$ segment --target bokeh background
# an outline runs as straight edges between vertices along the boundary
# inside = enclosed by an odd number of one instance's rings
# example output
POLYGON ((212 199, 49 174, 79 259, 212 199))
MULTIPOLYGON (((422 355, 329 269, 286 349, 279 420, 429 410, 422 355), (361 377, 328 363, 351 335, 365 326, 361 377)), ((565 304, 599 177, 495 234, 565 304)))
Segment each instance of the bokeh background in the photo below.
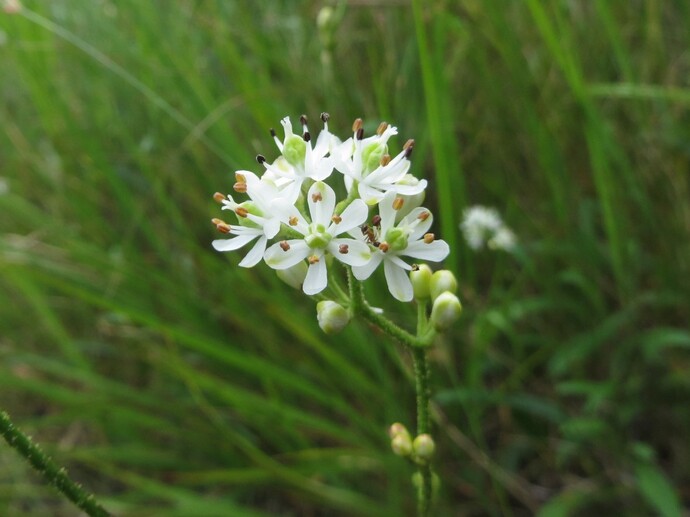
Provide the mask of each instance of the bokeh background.
MULTIPOLYGON (((268 132, 284 116, 331 114, 331 130, 345 138, 355 117, 363 117, 369 133, 384 119, 401 129, 391 148, 396 153, 408 137, 416 138, 412 172, 431 181, 427 203, 436 215, 435 231, 454 247, 445 265, 459 276, 465 312, 456 328, 433 351, 434 429, 439 452, 435 467, 441 479, 437 515, 480 516, 681 515, 690 502, 690 238, 690 3, 660 1, 353 0, 348 2, 241 0, 26 0, 17 13, 10 2, 0 16, 0 407, 114 512, 121 516, 413 515, 412 466, 390 453, 386 429, 394 420, 413 425, 414 396, 407 353, 360 322, 326 339, 316 324, 314 302, 280 282, 266 266, 247 270, 235 267, 242 255, 213 252, 214 191, 230 191, 236 169, 258 168, 254 155, 277 156, 268 132), (458 228, 464 209, 474 203, 496 207, 520 240, 514 253, 469 250, 458 228)), ((56 496, 4 443, 0 445, 0 515, 73 516, 76 510, 56 496)), ((378 276, 367 284, 368 297, 403 323, 415 309, 389 299, 378 276)))

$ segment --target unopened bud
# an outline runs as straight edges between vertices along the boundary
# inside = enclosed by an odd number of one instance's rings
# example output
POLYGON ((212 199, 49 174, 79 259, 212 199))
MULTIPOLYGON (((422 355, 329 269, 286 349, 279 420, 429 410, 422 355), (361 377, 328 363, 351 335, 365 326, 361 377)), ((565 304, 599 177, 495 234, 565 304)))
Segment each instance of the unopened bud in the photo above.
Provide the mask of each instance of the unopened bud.
POLYGON ((457 281, 453 273, 448 270, 441 270, 434 273, 431 278, 430 285, 430 294, 433 301, 442 293, 447 291, 453 293, 457 293, 457 281))
POLYGON ((409 434, 398 434, 392 438, 391 443, 391 447, 394 453, 395 454, 403 457, 410 456, 413 450, 413 445, 411 440, 409 434))
POLYGON ((430 283, 432 276, 432 270, 427 264, 421 264, 417 269, 410 272, 410 278, 413 288, 414 298, 418 300, 427 300, 430 296, 430 283))
POLYGON ((462 306, 456 295, 448 291, 444 291, 434 300, 431 313, 430 320, 434 327, 438 332, 442 332, 448 330, 461 314, 462 310, 462 306))
POLYGON ((350 315, 346 309, 334 301, 328 300, 320 301, 317 305, 317 318, 320 328, 327 334, 334 334, 339 332, 350 322, 350 315))
POLYGON ((412 445, 414 453, 416 457, 422 460, 428 461, 433 455, 435 451, 435 444, 432 438, 429 434, 419 434, 414 440, 412 445))
POLYGON ((391 438, 391 439, 400 434, 404 434, 408 436, 409 438, 409 433, 407 429, 402 423, 396 422, 389 427, 388 433, 391 438))
POLYGON ((300 261, 295 265, 289 268, 276 271, 277 276, 284 282, 293 288, 301 290, 308 271, 308 266, 304 261, 300 261))

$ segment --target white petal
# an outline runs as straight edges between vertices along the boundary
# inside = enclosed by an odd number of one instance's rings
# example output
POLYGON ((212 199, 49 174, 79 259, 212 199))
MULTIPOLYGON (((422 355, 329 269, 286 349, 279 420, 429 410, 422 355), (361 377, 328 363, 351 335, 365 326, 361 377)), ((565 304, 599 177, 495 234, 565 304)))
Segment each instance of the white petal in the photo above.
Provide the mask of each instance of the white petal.
POLYGON ((358 192, 362 200, 368 205, 373 205, 380 202, 383 197, 384 197, 384 193, 360 181, 358 188, 358 192))
POLYGON ((356 199, 349 205, 346 208, 341 215, 341 220, 339 224, 332 223, 328 229, 328 232, 335 236, 349 231, 360 226, 367 219, 368 213, 368 208, 362 200, 356 199))
POLYGON ((267 238, 273 238, 279 232, 280 228, 281 221, 276 217, 272 217, 271 219, 267 219, 264 223, 263 229, 264 233, 267 238))
POLYGON ((419 207, 414 209, 400 222, 399 226, 403 227, 415 222, 416 221, 417 223, 408 238, 411 241, 415 241, 421 238, 426 233, 427 233, 433 222, 433 215, 427 208, 419 207), (418 220, 418 217, 424 213, 428 213, 426 220, 418 220))
POLYGON ((321 224, 328 228, 331 222, 331 218, 335 207, 335 194, 332 188, 325 183, 319 181, 314 183, 310 188, 307 195, 307 199, 310 213, 312 219, 312 223, 321 224))
POLYGON ((327 269, 325 257, 321 256, 319 261, 309 265, 308 271, 303 286, 303 291, 308 295, 313 295, 322 291, 327 285, 327 269))
POLYGON ((404 302, 412 300, 413 296, 413 290, 411 282, 406 271, 395 265, 387 259, 384 263, 384 271, 390 293, 397 299, 404 302))
POLYGON ((410 168, 411 163, 408 159, 404 159, 397 162, 391 162, 385 166, 380 166, 369 174, 364 180, 371 185, 384 184, 389 184, 394 183, 402 179, 410 168))
POLYGON ((274 269, 288 269, 307 257, 311 250, 303 240, 289 240, 287 242, 290 247, 287 251, 283 250, 280 245, 282 243, 277 243, 268 248, 264 254, 264 259, 267 265, 274 269))
POLYGON ((448 256, 449 252, 449 246, 444 240, 435 240, 432 242, 427 244, 422 240, 410 243, 406 249, 402 251, 402 254, 414 258, 436 262, 440 262, 448 256))
POLYGON ((383 259, 383 253, 376 250, 372 255, 370 260, 365 264, 361 266, 357 266, 352 268, 353 273, 356 279, 360 280, 365 280, 370 277, 375 270, 383 259))
POLYGON ((344 263, 354 266, 364 266, 371 258, 371 252, 369 246, 363 242, 352 239, 332 239, 327 248, 330 253, 337 259, 344 263), (347 253, 340 253, 340 246, 347 246, 347 253))
POLYGON ((396 196, 395 192, 388 192, 379 203, 379 214, 381 218, 381 232, 383 236, 385 233, 395 225, 396 212, 393 207, 393 201, 395 200, 396 196))
POLYGON ((391 189, 396 191, 398 194, 407 195, 415 195, 420 193, 426 189, 427 185, 427 181, 424 179, 419 181, 418 185, 405 185, 397 183, 392 186, 391 189))
POLYGON ((252 248, 239 264, 239 266, 244 267, 252 267, 256 265, 262 258, 266 248, 267 242, 267 237, 261 237, 252 248))
POLYGON ((237 250, 252 240, 258 237, 258 233, 244 233, 231 239, 220 239, 212 241, 212 245, 216 250, 221 252, 237 250))

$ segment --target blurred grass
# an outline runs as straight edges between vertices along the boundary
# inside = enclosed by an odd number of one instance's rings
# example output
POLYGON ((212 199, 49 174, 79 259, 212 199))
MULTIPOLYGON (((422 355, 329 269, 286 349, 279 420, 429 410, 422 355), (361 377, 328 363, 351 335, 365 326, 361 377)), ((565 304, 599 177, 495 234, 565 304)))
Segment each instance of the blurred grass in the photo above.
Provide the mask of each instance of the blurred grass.
MULTIPOLYGON (((256 153, 276 153, 266 131, 286 115, 330 113, 333 132, 345 136, 357 115, 374 128, 382 118, 401 128, 398 145, 415 137, 414 172, 431 180, 430 201, 442 236, 457 247, 445 266, 460 272, 466 315, 455 333, 438 344, 433 365, 441 490, 438 515, 586 515, 607 513, 679 515, 690 494, 688 312, 690 243, 688 85, 690 6, 653 0, 634 2, 350 2, 327 43, 314 25, 323 2, 120 1, 54 2, 27 1, 21 14, 0 13, 0 175, 10 190, 0 196, 0 384, 0 405, 119 515, 407 515, 415 507, 406 464, 388 452, 385 427, 396 420, 411 424, 413 400, 407 356, 364 325, 352 325, 341 337, 325 339, 316 326, 313 303, 282 284, 266 268, 237 269, 238 257, 214 253, 209 218, 218 215, 210 194, 230 189, 235 169, 251 168, 256 153), (476 203, 497 206, 522 243, 514 255, 469 252, 456 228, 464 206, 476 203)), ((0 512, 4 515, 72 515, 71 511, 9 452, 0 450, 0 512)), ((390 307, 379 282, 368 287, 373 304, 390 307)), ((391 311, 402 319, 411 312, 399 303, 391 311)))

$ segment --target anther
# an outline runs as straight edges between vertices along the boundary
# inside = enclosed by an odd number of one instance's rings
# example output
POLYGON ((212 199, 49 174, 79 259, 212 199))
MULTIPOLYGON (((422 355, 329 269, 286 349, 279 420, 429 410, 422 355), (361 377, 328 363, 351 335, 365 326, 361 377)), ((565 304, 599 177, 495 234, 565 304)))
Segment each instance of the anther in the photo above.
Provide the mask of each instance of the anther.
POLYGON ((235 175, 236 181, 242 183, 246 183, 246 176, 243 174, 239 172, 236 172, 235 175))
POLYGON ((383 168, 384 167, 389 164, 391 160, 391 156, 389 154, 385 154, 381 157, 380 164, 383 168))
POLYGON ((230 233, 231 229, 230 225, 229 225, 225 223, 221 223, 216 225, 216 229, 221 233, 226 234, 230 233))
POLYGON ((262 155, 260 154, 256 156, 256 161, 260 164, 262 164, 266 162, 267 161, 265 157, 262 155))
POLYGON ((427 244, 429 244, 433 242, 435 238, 435 235, 432 233, 426 233, 423 237, 423 241, 427 244))
POLYGON ((233 186, 233 190, 234 190, 239 193, 246 193, 247 191, 247 186, 246 182, 236 182, 233 186))
POLYGON ((384 121, 382 121, 379 125, 376 131, 376 134, 380 136, 383 134, 388 127, 388 123, 384 121))
POLYGON ((248 210, 246 208, 242 207, 238 207, 235 211, 237 215, 241 217, 246 218, 248 214, 248 210))
POLYGON ((424 221, 428 219, 431 214, 427 211, 423 211, 425 212, 421 212, 417 217, 419 220, 424 221))
POLYGON ((379 215, 374 215, 372 218, 372 225, 376 227, 379 227, 381 223, 381 216, 379 215))
POLYGON ((311 140, 311 136, 309 132, 307 131, 305 131, 303 135, 303 139, 307 142, 309 142, 311 140))
POLYGON ((300 122, 304 127, 307 123, 307 116, 304 114, 303 113, 300 117, 300 122))
POLYGON ((357 140, 363 140, 364 136, 364 132, 363 128, 361 128, 357 130, 356 135, 357 140))
POLYGON ((211 219, 212 224, 217 225, 215 226, 222 224, 228 224, 226 223, 222 219, 216 218, 212 218, 214 219, 211 219))
POLYGON ((346 244, 340 244, 339 247, 339 253, 343 254, 347 254, 349 251, 349 246, 346 244))
POLYGON ((223 203, 221 202, 225 199, 225 195, 219 192, 217 192, 213 194, 213 199, 218 203, 223 203))
POLYGON ((314 255, 310 256, 309 256, 307 260, 308 260, 309 264, 315 264, 319 262, 320 261, 318 256, 314 255))
POLYGON ((383 243, 379 243, 378 247, 383 253, 387 252, 390 248, 389 244, 385 242, 381 242, 383 243))
POLYGON ((322 112, 320 116, 321 120, 325 123, 327 123, 330 117, 330 116, 328 113, 324 112, 322 112))
POLYGON ((404 203, 404 199, 401 197, 396 197, 394 200, 392 205, 393 209, 397 211, 401 209, 404 203))
POLYGON ((319 192, 315 192, 311 197, 312 201, 315 202, 315 203, 323 200, 322 194, 319 192))
POLYGON ((410 270, 414 271, 418 271, 420 270, 420 266, 417 264, 412 264, 411 267, 412 269, 410 270))
POLYGON ((415 143, 414 139, 408 139, 403 146, 403 149, 407 150, 408 148, 413 147, 415 143))
POLYGON ((333 215, 331 219, 335 224, 339 224, 342 220, 342 219, 343 218, 336 214, 337 215, 333 215))
POLYGON ((288 242, 284 240, 279 243, 280 248, 284 251, 287 252, 290 248, 290 246, 288 242))
POLYGON ((361 118, 357 118, 353 123, 352 128, 353 132, 356 133, 361 129, 363 125, 363 121, 361 118))
POLYGON ((288 221, 289 225, 292 226, 296 226, 298 223, 298 218, 295 216, 291 216, 288 221))
POLYGON ((276 132, 274 128, 270 128, 270 134, 274 139, 276 136, 276 132))

